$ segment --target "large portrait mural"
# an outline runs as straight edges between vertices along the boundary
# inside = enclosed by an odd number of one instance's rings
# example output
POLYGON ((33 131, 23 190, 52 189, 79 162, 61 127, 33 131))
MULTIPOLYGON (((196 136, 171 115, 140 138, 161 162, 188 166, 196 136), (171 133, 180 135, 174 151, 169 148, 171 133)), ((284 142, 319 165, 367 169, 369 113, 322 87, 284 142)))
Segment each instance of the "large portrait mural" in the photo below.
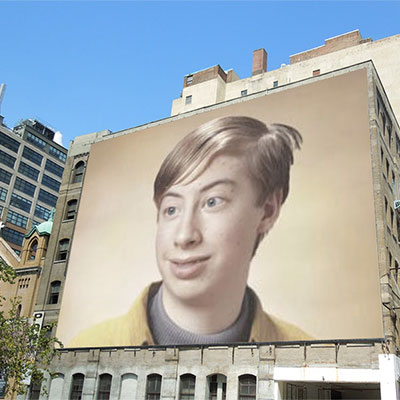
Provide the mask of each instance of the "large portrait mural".
POLYGON ((374 338, 383 337, 380 300, 370 148, 367 78, 365 70, 285 88, 250 99, 242 99, 223 107, 215 107, 152 124, 92 145, 86 172, 69 262, 57 335, 67 347, 208 344, 291 341, 321 339, 374 338))

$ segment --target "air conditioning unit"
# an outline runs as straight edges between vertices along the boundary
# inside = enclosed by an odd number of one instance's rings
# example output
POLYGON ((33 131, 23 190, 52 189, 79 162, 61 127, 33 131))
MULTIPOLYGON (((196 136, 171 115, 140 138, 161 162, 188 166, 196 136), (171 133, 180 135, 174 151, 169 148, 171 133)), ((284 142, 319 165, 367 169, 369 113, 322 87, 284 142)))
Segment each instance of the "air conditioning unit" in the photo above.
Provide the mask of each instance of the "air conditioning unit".
POLYGON ((395 200, 394 203, 394 209, 398 211, 399 213, 400 211, 400 200, 395 200))

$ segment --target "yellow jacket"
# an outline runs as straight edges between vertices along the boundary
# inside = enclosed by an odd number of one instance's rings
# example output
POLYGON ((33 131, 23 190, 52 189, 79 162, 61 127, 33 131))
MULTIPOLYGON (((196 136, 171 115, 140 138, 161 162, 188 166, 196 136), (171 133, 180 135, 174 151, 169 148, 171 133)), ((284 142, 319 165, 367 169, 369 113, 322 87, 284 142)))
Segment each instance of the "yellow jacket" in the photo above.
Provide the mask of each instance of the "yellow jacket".
MULTIPOLYGON (((138 346, 155 345, 148 323, 147 314, 147 309, 148 299, 154 295, 162 282, 156 282, 144 289, 126 314, 95 325, 79 334, 72 341, 68 347, 95 347, 118 346, 138 346)), ((249 342, 269 342, 282 341, 311 340, 312 338, 300 329, 291 324, 287 323, 267 314, 263 311, 258 297, 254 294, 256 301, 256 307, 250 335, 249 342)))

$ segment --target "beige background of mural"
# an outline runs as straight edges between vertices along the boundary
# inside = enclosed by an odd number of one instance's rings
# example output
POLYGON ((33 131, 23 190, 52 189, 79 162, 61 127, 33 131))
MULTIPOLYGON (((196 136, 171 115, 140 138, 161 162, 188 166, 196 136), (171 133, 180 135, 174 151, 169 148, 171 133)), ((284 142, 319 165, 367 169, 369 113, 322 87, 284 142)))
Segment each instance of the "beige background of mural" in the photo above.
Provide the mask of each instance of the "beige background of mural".
POLYGON ((148 283, 160 279, 155 260, 154 241, 156 225, 156 212, 152 200, 152 184, 162 160, 177 141, 195 127, 210 119, 225 115, 249 115, 269 123, 278 122, 294 126, 303 134, 304 148, 295 154, 295 165, 292 171, 290 193, 276 225, 263 242, 251 267, 249 283, 258 294, 267 311, 302 328, 318 339, 379 337, 383 335, 378 276, 374 211, 370 154, 366 71, 359 71, 284 90, 266 96, 201 113, 96 144, 91 150, 70 258, 57 335, 66 345, 80 331, 98 322, 125 313, 139 293, 148 283))

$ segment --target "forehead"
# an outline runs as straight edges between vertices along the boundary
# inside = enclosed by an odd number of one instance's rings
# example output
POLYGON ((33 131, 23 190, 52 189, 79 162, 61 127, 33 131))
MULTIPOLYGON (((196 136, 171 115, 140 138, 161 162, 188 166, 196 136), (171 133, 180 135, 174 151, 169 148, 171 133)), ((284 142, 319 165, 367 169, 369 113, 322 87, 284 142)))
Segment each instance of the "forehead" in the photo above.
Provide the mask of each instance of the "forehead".
POLYGON ((171 191, 195 188, 200 190, 211 184, 225 184, 233 187, 237 186, 246 187, 252 189, 253 183, 248 170, 247 164, 243 155, 233 154, 221 154, 214 157, 210 160, 204 160, 186 176, 170 187, 165 194, 166 195, 171 191))

